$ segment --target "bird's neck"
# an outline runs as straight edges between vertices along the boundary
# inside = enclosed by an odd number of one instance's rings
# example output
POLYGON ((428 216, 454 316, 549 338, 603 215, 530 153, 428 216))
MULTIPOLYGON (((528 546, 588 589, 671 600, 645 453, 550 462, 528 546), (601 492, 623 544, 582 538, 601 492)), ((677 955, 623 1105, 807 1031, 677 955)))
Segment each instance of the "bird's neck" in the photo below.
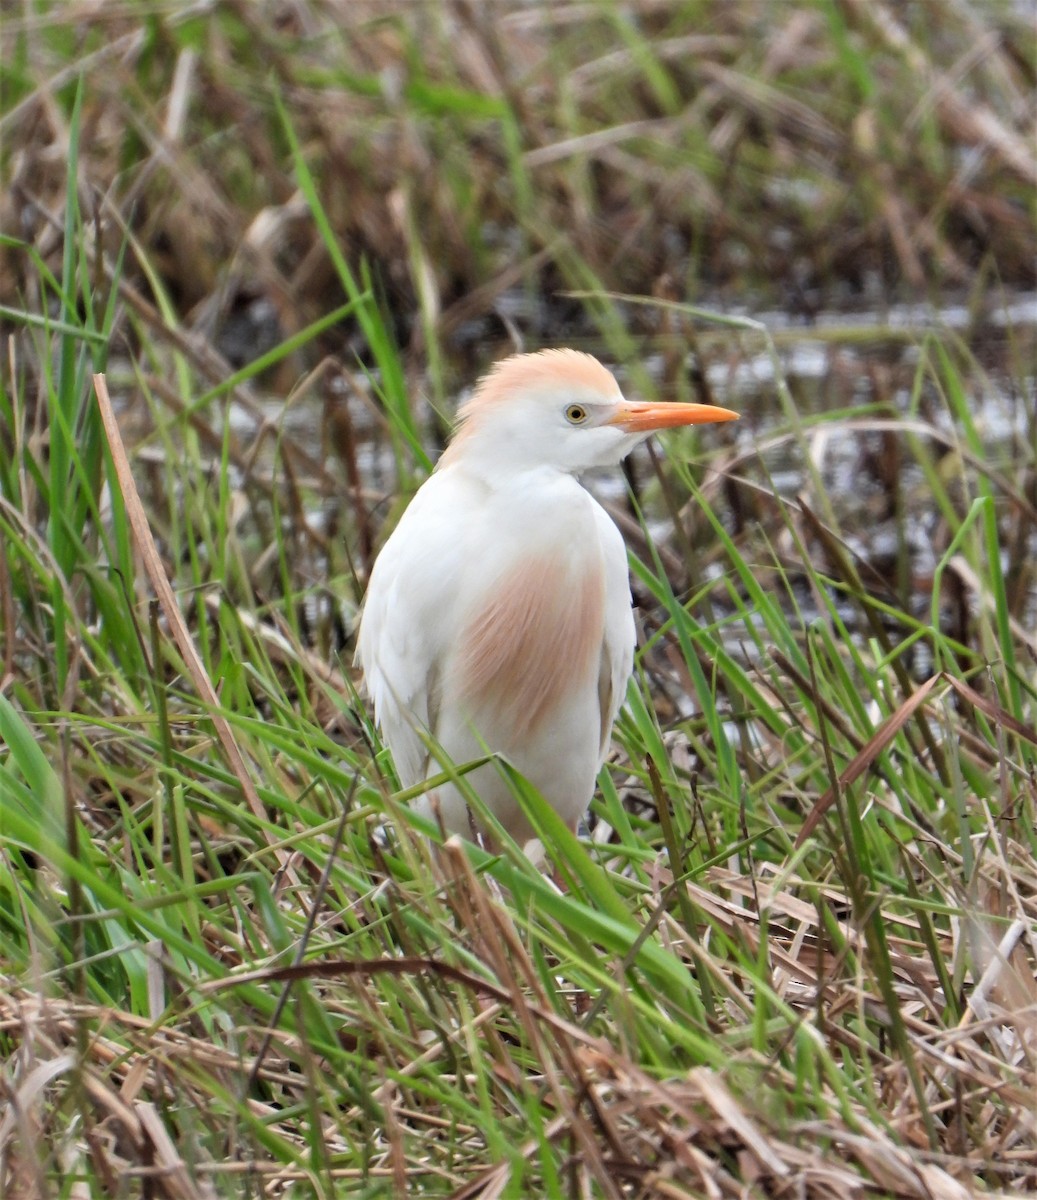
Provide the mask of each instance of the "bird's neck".
POLYGON ((437 465, 437 471, 456 471, 494 491, 556 490, 579 485, 573 473, 543 462, 527 462, 518 457, 510 457, 506 454, 468 454, 452 456, 448 448, 437 465))

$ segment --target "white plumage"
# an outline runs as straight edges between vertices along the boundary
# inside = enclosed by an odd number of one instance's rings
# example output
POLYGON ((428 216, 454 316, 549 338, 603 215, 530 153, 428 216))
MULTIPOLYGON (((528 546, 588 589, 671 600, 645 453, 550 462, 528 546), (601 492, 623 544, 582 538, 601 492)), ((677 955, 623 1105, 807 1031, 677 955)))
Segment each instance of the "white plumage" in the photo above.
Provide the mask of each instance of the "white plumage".
MULTIPOLYGON (((514 356, 494 366, 462 409, 459 430, 430 478, 423 484, 381 552, 370 575, 356 651, 377 720, 405 789, 443 770, 427 745, 434 742, 451 762, 461 765, 490 751, 509 759, 574 829, 588 807, 632 668, 634 635, 625 546, 613 521, 574 476, 588 468, 615 465, 656 427, 733 419, 736 413, 706 405, 636 404, 625 401, 612 375, 591 355, 561 350, 514 356)), ((534 833, 497 765, 488 762, 466 777, 488 808, 516 840, 524 844, 534 833)), ((460 791, 448 783, 423 796, 420 809, 439 818, 448 831, 470 836, 474 825, 460 791)))

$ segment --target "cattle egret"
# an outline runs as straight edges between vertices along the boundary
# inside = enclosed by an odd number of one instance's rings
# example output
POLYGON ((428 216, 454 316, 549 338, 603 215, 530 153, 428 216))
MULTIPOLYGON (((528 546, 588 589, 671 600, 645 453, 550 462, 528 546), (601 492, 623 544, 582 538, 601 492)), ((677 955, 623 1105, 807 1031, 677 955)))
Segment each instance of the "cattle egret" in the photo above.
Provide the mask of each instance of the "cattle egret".
MULTIPOLYGON (((405 789, 441 772, 441 756, 459 765, 491 753, 505 757, 575 830, 589 804, 632 669, 635 638, 625 546, 616 525, 574 476, 590 468, 613 466, 656 429, 736 419, 737 413, 711 405, 627 402, 610 372, 587 353, 563 349, 511 356, 493 367, 459 411, 460 426, 433 473, 418 491, 374 563, 364 604, 356 653, 378 722, 405 789)), ((521 844, 536 836, 505 777, 491 760, 468 773, 467 780, 502 826, 521 844)), ((477 826, 461 793, 453 784, 442 784, 422 797, 418 807, 449 831, 469 837, 477 826)))

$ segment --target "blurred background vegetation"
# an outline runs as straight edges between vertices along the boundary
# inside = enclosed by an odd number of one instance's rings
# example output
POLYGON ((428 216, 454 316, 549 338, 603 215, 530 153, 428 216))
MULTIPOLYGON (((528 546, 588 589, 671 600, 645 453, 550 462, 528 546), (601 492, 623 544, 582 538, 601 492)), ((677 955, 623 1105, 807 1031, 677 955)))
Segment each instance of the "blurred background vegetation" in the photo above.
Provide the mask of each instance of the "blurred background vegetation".
MULTIPOLYGON (((1033 9, 1014 1, 896 3, 838 0, 552 4, 382 3, 4 4, 3 230, 52 255, 59 238, 52 219, 63 203, 73 100, 79 78, 85 81, 79 169, 85 222, 96 221, 101 248, 114 257, 132 234, 125 281, 160 284, 177 319, 237 367, 343 302, 342 283, 299 189, 285 127, 287 115, 346 263, 369 273, 408 365, 446 359, 453 383, 512 339, 504 318, 530 343, 603 337, 594 309, 559 294, 589 285, 751 312, 779 309, 789 321, 812 322, 821 312, 871 312, 882 319, 897 302, 965 300, 978 320, 1000 290, 1034 287, 1033 9)), ((8 305, 32 283, 24 257, 8 249, 0 278, 0 299, 8 305)), ((356 319, 326 333, 319 346, 335 353, 371 353, 356 319)), ((654 316, 636 310, 623 316, 632 338, 652 332, 654 316)))
POLYGON ((1031 0, 198 0, 0 0, 0 1039, 3 1046, 0 1185, 10 1195, 780 1196, 1024 1194, 1037 1187, 1035 1079, 1037 608, 1037 49, 1031 0), (738 426, 684 434, 634 456, 623 480, 594 484, 628 537, 641 638, 637 672, 586 839, 566 839, 530 799, 561 894, 517 852, 428 855, 354 689, 352 631, 372 558, 446 439, 457 396, 501 354, 567 343, 602 356, 632 396, 706 399, 741 410, 738 426), (104 374, 116 431, 103 429, 93 373, 104 374))

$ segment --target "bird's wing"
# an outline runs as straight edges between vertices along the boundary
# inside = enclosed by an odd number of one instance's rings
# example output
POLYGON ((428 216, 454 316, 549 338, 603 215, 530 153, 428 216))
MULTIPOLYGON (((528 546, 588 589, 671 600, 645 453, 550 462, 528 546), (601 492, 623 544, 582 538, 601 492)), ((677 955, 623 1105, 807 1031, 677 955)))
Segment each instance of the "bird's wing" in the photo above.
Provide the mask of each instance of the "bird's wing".
POLYGON ((600 756, 603 762, 608 752, 613 724, 624 701, 628 682, 632 671, 635 645, 635 628, 632 610, 626 547, 617 528, 604 509, 597 506, 599 535, 605 567, 605 618, 598 687, 601 724, 600 756))
POLYGON ((432 475, 419 490, 376 560, 366 593, 357 644, 356 661, 363 671, 364 686, 373 703, 375 718, 392 753, 402 786, 411 787, 425 777, 429 753, 421 732, 436 737, 443 666, 452 638, 465 555, 464 539, 458 535, 456 514, 470 511, 476 499, 466 494, 468 486, 447 471, 432 475))

